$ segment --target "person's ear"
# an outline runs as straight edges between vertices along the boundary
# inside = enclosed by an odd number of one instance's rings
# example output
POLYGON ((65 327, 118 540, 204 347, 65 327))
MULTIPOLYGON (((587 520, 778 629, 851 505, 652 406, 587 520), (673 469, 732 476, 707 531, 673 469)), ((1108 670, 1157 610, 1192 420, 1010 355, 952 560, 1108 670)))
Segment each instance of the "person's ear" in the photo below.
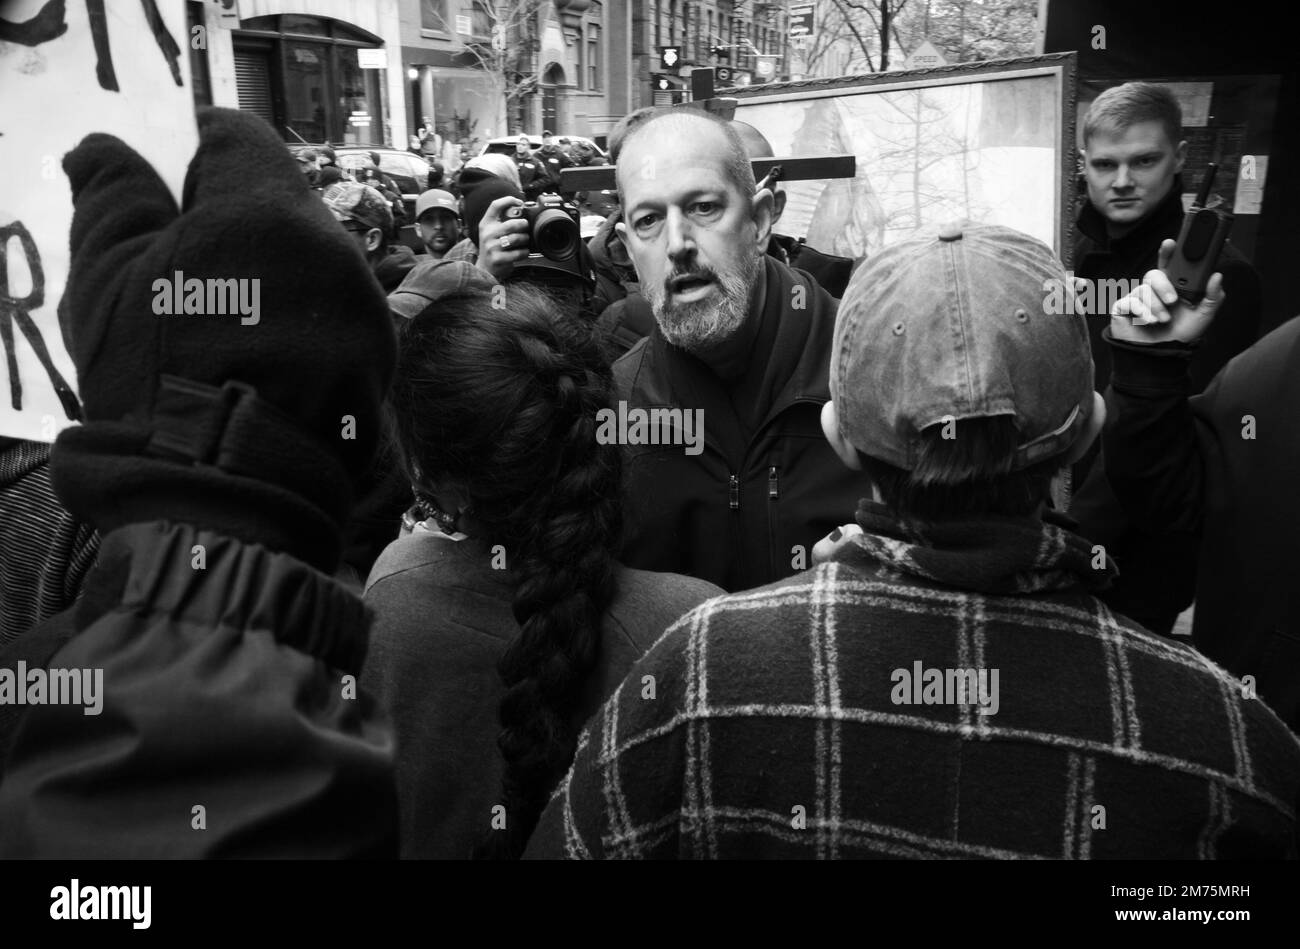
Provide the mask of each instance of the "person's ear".
POLYGON ((1106 418, 1106 405, 1103 397, 1100 393, 1093 391, 1094 401, 1093 410, 1084 429, 1066 454, 1065 465, 1072 465, 1083 457, 1101 432, 1106 418))
POLYGON ((367 252, 372 252, 378 249, 383 239, 383 232, 378 228, 371 228, 366 232, 365 243, 367 252))
POLYGON ((766 252, 774 221, 774 200, 772 192, 765 188, 757 191, 754 196, 751 203, 751 215, 756 227, 756 245, 760 254, 766 252))
POLYGON ((774 192, 774 200, 772 222, 773 230, 779 221, 785 209, 787 198, 785 190, 778 190, 774 192))
POLYGON ((1175 174, 1180 173, 1183 169, 1186 157, 1187 147, 1187 142, 1184 140, 1179 142, 1175 149, 1175 165, 1174 170, 1175 174))
POLYGON ((861 471, 862 465, 857 449, 843 436, 840 430, 837 412, 833 401, 829 401, 823 405, 821 413, 821 422, 823 433, 833 450, 850 470, 861 471))

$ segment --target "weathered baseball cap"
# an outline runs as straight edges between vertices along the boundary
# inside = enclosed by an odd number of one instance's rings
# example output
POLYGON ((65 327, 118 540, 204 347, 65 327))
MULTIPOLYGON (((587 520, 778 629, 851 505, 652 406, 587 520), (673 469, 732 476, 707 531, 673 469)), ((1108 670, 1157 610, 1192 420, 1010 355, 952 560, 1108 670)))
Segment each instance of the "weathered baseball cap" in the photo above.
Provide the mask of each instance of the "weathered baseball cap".
POLYGON ((842 435, 863 454, 906 471, 917 465, 921 432, 930 426, 954 420, 1013 416, 1021 436, 1011 468, 1017 471, 1066 451, 1081 433, 1093 409, 1094 370, 1085 319, 1073 308, 1066 314, 1046 313, 1044 301, 1053 281, 1074 292, 1062 264, 1044 243, 1008 227, 960 222, 882 249, 855 271, 838 310, 830 368, 830 386, 842 435))
POLYGON ((418 197, 415 208, 415 216, 417 220, 427 211, 431 209, 445 209, 460 217, 458 201, 451 193, 440 189, 430 189, 425 191, 418 197))
POLYGON ((412 320, 432 303, 446 296, 469 291, 490 292, 497 282, 486 271, 465 260, 423 260, 407 273, 401 284, 388 297, 391 312, 412 320))
POLYGON ((322 195, 325 204, 339 221, 352 220, 368 228, 379 228, 386 233, 391 229, 393 221, 391 208, 380 192, 371 186, 351 181, 341 181, 325 189, 322 195))

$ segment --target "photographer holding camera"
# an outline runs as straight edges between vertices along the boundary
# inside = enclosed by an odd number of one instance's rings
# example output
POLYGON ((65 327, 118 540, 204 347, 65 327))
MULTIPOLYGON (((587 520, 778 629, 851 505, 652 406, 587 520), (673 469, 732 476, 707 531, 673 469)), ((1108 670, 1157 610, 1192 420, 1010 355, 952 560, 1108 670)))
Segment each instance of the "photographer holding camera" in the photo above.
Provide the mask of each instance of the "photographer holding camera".
POLYGON ((595 285, 593 262, 581 235, 576 209, 555 195, 542 195, 538 201, 525 202, 510 184, 498 179, 479 183, 464 196, 464 218, 469 222, 471 246, 449 252, 446 259, 471 259, 500 283, 523 280, 539 285, 589 318, 594 318, 591 301, 595 285))
POLYGON ((506 195, 492 201, 478 225, 478 250, 477 265, 488 272, 499 282, 503 283, 510 278, 515 265, 527 259, 531 251, 530 240, 530 222, 521 216, 511 216, 506 212, 524 205, 522 198, 506 195))

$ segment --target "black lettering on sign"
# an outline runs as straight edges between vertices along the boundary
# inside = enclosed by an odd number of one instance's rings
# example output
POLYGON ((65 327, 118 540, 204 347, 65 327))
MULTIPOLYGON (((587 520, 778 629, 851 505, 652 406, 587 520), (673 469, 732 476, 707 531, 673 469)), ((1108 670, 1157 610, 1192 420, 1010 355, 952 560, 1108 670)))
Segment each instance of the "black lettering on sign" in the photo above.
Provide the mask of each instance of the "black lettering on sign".
MULTIPOLYGON (((33 18, 19 23, 0 18, 0 40, 33 47, 60 37, 67 31, 65 0, 49 0, 33 18)), ((86 4, 96 56, 96 73, 101 88, 110 91, 120 91, 112 60, 104 0, 86 0, 86 4)), ((157 6, 156 0, 141 0, 147 21, 177 86, 183 85, 179 62, 180 48, 167 29, 157 6)))
POLYGON ((6 41, 31 47, 50 41, 64 34, 67 30, 65 0, 49 0, 34 17, 18 24, 0 17, 0 41, 6 41))
MULTIPOLYGON (((101 88, 111 91, 119 91, 112 60, 107 28, 104 0, 86 0, 97 61, 96 72, 101 88)), ((183 85, 179 64, 180 49, 175 40, 166 29, 155 0, 142 0, 146 19, 158 45, 168 63, 176 85, 183 85)))
POLYGON ((44 275, 39 253, 31 234, 21 222, 16 221, 0 228, 0 340, 5 350, 12 408, 22 410, 22 386, 18 371, 13 323, 18 325, 49 377, 68 419, 76 421, 82 418, 79 401, 69 385, 54 366, 44 340, 29 313, 44 304, 44 275), (14 236, 19 240, 32 283, 31 291, 22 299, 9 295, 8 257, 10 242, 14 236))

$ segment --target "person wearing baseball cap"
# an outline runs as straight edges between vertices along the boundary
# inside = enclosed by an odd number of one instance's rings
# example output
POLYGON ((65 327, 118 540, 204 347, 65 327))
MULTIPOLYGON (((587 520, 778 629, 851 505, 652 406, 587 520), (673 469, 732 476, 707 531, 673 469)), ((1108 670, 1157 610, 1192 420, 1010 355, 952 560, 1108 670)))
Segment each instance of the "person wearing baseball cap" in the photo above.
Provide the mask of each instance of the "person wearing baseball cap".
POLYGON ((850 469, 864 473, 855 523, 819 543, 811 570, 752 591, 712 599, 676 621, 625 681, 675 684, 647 702, 640 688, 621 688, 588 726, 572 766, 531 838, 527 856, 654 858, 1255 858, 1293 854, 1300 745, 1265 704, 1243 697, 1240 683, 1202 657, 1113 613, 1094 595, 1116 573, 1112 562, 1051 508, 1052 482, 1095 440, 1103 419, 1083 315, 1048 304, 1048 287, 1074 292, 1065 271, 1046 244, 1005 227, 961 223, 884 248, 856 270, 837 313, 823 428, 832 447, 850 469))
POLYGON ((440 189, 431 189, 422 193, 417 200, 415 210, 416 214, 415 231, 432 260, 440 261, 460 239, 461 221, 458 201, 451 193, 440 189))
POLYGON ((435 260, 426 258, 421 260, 409 273, 396 290, 389 294, 389 308, 392 313, 407 320, 415 318, 434 303, 445 297, 474 292, 490 292, 497 284, 490 274, 466 260, 435 260))
POLYGON ((389 203, 379 191, 368 185, 350 181, 341 181, 327 188, 322 195, 324 203, 338 221, 351 233, 368 260, 372 270, 386 293, 396 288, 417 262, 414 253, 404 245, 390 245, 389 238, 393 225, 393 217, 389 203))

